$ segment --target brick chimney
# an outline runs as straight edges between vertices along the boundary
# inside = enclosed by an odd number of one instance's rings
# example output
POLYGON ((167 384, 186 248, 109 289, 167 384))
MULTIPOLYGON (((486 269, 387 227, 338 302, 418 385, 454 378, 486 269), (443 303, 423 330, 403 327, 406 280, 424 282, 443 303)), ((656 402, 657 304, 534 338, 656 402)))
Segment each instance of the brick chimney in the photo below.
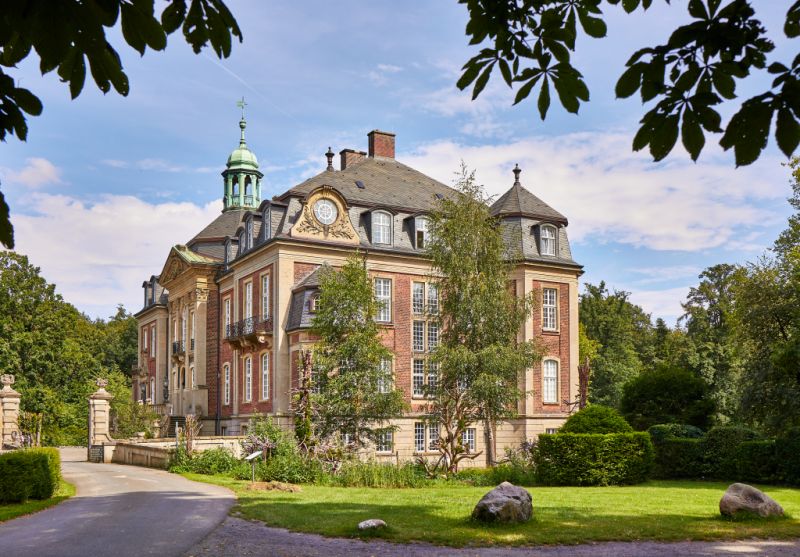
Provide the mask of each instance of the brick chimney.
POLYGON ((390 132, 385 132, 378 130, 374 130, 368 133, 368 145, 369 157, 378 157, 395 158, 395 134, 390 132))
POLYGON ((343 149, 340 153, 340 170, 345 170, 349 166, 364 159, 366 157, 367 153, 363 151, 358 151, 351 149, 343 149))

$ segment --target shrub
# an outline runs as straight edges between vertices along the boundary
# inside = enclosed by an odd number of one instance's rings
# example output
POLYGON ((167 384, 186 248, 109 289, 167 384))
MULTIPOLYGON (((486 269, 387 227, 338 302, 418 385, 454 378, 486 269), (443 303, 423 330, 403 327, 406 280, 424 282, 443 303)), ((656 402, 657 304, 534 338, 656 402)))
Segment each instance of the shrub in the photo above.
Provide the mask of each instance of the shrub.
POLYGON ((47 499, 53 496, 58 486, 60 478, 60 457, 56 448, 43 448, 14 451, 0 455, 0 503, 23 502, 30 498, 37 499, 47 499))
POLYGON ((656 442, 654 436, 655 461, 654 476, 662 479, 685 478, 699 478, 703 476, 704 466, 704 444, 702 439, 696 438, 689 438, 669 437, 656 442))
MULTIPOLYGON (((297 484, 308 483, 318 483, 324 474, 322 465, 319 461, 296 454, 274 456, 258 463, 256 469, 256 478, 260 481, 277 481, 297 484)), ((251 477, 248 469, 247 480, 251 477)))
POLYGON ((684 438, 699 439, 704 436, 704 432, 698 427, 686 424, 680 424, 671 423, 667 424, 660 424, 649 427, 647 431, 650 435, 653 442, 656 445, 671 437, 678 438, 684 438))
POLYGON ((234 457, 232 453, 222 447, 201 452, 193 456, 188 463, 189 471, 201 474, 213 475, 218 474, 228 474, 235 468, 239 461, 234 457))
POLYGON ((800 448, 800 428, 796 427, 789 430, 776 439, 775 452, 777 467, 777 472, 783 482, 796 486, 800 484, 800 448))
POLYGON ((705 449, 704 464, 704 471, 707 477, 729 480, 736 479, 737 473, 736 455, 738 447, 741 443, 758 439, 759 435, 752 430, 743 427, 730 426, 726 427, 715 427, 708 432, 704 441, 705 449))
POLYGON ((737 479, 748 481, 766 483, 773 482, 779 479, 778 474, 776 455, 776 440, 764 440, 762 441, 748 441, 741 443, 738 447, 736 455, 737 479))
POLYGON ((410 462, 398 466, 391 464, 383 464, 372 461, 368 462, 350 461, 344 463, 337 473, 328 477, 326 483, 343 487, 407 488, 412 487, 420 487, 428 482, 424 471, 410 462))
POLYGON ((559 433, 590 434, 623 433, 634 431, 621 415, 613 408, 596 404, 591 404, 574 414, 570 416, 560 429, 559 433))
POLYGON ((707 428, 715 407, 708 393, 708 387, 703 379, 684 369, 669 367, 661 367, 652 371, 644 372, 624 385, 620 407, 622 414, 636 430, 645 430, 654 424, 673 423, 681 423, 690 424, 700 428, 707 428))
POLYGON ((531 486, 536 484, 536 480, 533 468, 528 468, 517 466, 511 463, 503 463, 491 468, 469 468, 463 469, 452 476, 452 481, 461 482, 474 486, 483 487, 493 487, 498 485, 504 481, 507 481, 515 485, 531 486))
POLYGON ((540 435, 534 453, 537 481, 547 485, 618 485, 639 483, 647 479, 653 464, 653 446, 649 435, 644 433, 587 434, 560 433, 540 435))

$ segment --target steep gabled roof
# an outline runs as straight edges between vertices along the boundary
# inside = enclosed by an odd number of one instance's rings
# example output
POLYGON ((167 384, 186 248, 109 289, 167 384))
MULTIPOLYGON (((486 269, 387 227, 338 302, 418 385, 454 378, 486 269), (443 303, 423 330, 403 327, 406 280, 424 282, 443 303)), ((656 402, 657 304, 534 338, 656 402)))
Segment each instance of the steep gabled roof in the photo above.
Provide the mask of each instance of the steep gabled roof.
POLYGON ((432 209, 437 195, 450 197, 456 195, 455 190, 393 159, 367 157, 359 161, 351 164, 341 171, 324 171, 283 193, 277 199, 282 200, 293 195, 304 196, 324 185, 332 186, 350 203, 363 206, 375 206, 404 209, 414 211, 428 211, 432 209), (360 182, 363 188, 356 183, 360 182))
POLYGON ((214 239, 221 240, 228 236, 232 236, 242 222, 246 214, 251 211, 245 209, 234 209, 223 212, 202 230, 186 244, 190 246, 197 241, 214 239))
POLYGON ((491 206, 490 211, 492 215, 497 217, 508 216, 524 216, 567 224, 567 218, 523 187, 519 182, 515 182, 513 186, 504 194, 491 206))

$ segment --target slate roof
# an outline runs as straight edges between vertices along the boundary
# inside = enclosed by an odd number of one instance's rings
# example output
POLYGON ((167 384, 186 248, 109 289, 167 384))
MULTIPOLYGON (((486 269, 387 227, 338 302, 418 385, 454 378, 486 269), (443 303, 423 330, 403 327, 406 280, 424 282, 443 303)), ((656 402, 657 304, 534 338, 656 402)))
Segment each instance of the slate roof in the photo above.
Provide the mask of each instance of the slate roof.
POLYGON ((223 212, 202 230, 191 239, 186 245, 190 245, 201 240, 220 239, 234 235, 237 229, 242 222, 245 216, 250 211, 247 209, 233 209, 223 212))
POLYGON ((378 157, 366 157, 361 160, 351 164, 341 171, 324 171, 317 175, 288 190, 276 199, 283 200, 293 195, 305 196, 324 184, 331 186, 341 193, 349 203, 364 206, 378 206, 416 211, 428 211, 432 209, 437 194, 450 197, 457 194, 455 190, 393 159, 378 157), (358 180, 364 185, 363 189, 356 184, 358 180))
POLYGON ((513 186, 491 206, 490 211, 493 216, 524 216, 567 224, 568 224, 567 218, 540 199, 522 186, 519 182, 515 182, 513 186))

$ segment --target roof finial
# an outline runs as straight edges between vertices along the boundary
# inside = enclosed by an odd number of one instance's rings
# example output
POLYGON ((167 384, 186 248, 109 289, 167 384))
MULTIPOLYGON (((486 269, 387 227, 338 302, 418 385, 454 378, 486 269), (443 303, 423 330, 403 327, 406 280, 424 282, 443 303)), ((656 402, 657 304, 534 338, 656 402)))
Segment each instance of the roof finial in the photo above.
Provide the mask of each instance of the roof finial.
POLYGON ((521 186, 519 177, 521 172, 521 170, 518 165, 519 164, 515 164, 515 168, 514 166, 513 172, 515 176, 514 186, 521 186))
POLYGON ((239 123, 241 131, 240 142, 240 146, 242 147, 246 146, 245 138, 245 134, 246 122, 244 114, 244 109, 247 104, 242 96, 241 100, 237 101, 236 105, 240 108, 242 113, 240 123, 239 123))
POLYGON ((334 170, 332 162, 334 157, 334 153, 332 151, 330 145, 325 155, 327 158, 327 166, 326 170, 328 171, 332 171, 334 170))

